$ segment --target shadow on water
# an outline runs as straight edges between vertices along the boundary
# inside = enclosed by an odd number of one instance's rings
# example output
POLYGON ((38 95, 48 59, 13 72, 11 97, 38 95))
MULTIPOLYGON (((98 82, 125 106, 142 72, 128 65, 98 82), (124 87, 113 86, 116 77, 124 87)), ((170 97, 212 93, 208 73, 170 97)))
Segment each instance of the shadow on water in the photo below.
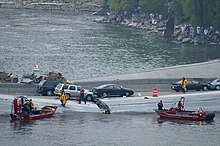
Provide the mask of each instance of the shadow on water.
POLYGON ((158 117, 153 119, 154 123, 156 123, 160 125, 164 124, 177 125, 199 125, 197 126, 206 125, 212 125, 216 122, 214 120, 212 121, 194 121, 180 120, 166 119, 162 119, 158 117))
POLYGON ((26 135, 32 134, 32 128, 33 130, 32 126, 33 128, 35 124, 36 126, 35 121, 10 121, 11 125, 10 126, 12 132, 13 130, 15 134, 26 135))

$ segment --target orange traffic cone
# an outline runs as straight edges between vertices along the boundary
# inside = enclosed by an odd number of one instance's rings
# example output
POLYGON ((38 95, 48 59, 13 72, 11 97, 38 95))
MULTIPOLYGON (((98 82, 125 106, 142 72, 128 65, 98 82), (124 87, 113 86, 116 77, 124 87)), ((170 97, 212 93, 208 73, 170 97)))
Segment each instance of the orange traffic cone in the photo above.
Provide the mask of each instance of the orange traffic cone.
POLYGON ((154 86, 152 93, 153 98, 154 97, 158 97, 158 89, 155 87, 154 86))

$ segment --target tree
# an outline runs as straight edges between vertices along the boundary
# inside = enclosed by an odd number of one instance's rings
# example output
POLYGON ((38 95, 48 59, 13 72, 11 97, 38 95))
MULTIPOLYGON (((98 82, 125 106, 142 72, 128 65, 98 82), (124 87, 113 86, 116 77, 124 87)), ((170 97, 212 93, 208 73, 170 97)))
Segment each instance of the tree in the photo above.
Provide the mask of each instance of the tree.
POLYGON ((167 14, 167 2, 169 1, 161 0, 139 0, 139 4, 140 6, 145 12, 150 13, 161 13, 165 15, 167 14))
POLYGON ((175 16, 175 20, 177 24, 183 22, 184 21, 183 6, 182 1, 184 0, 173 0, 170 2, 170 6, 169 13, 175 16))
POLYGON ((103 7, 106 8, 108 7, 108 0, 103 0, 103 7))
POLYGON ((213 12, 214 14, 213 24, 214 28, 218 29, 219 31, 220 29, 220 1, 218 0, 214 0, 216 1, 215 4, 215 8, 213 12))
POLYGON ((217 16, 220 13, 216 11, 219 11, 218 5, 219 1, 217 0, 183 0, 183 6, 184 16, 189 18, 191 19, 189 19, 192 24, 207 27, 211 25, 213 25, 213 21, 216 19, 218 19, 217 16))
POLYGON ((147 12, 147 14, 152 13, 157 14, 155 13, 159 13, 166 16, 166 15, 170 13, 170 14, 174 15, 176 22, 179 23, 184 22, 182 21, 189 22, 195 26, 199 25, 203 27, 215 26, 213 27, 219 29, 220 29, 220 0, 103 0, 108 4, 110 9, 116 12, 131 11, 132 11, 139 6, 141 7, 142 11, 147 12))
POLYGON ((137 0, 108 0, 108 4, 111 11, 112 10, 116 12, 130 11, 134 10, 137 6, 137 0))

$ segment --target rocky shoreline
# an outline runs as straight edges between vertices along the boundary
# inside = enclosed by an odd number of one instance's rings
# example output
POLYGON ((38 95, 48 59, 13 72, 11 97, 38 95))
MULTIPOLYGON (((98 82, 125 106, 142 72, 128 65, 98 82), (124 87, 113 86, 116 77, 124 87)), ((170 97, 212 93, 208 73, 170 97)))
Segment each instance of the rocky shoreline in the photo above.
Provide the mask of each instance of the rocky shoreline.
MULTIPOLYGON (((132 14, 132 16, 126 16, 123 14, 114 13, 110 12, 108 12, 103 16, 101 16, 93 21, 100 23, 104 23, 123 26, 132 28, 139 29, 146 31, 148 33, 155 33, 159 35, 160 36, 167 36, 165 31, 170 31, 171 28, 171 33, 170 38, 171 36, 173 38, 173 42, 178 43, 187 43, 197 45, 201 44, 220 45, 220 35, 219 31, 215 30, 216 31, 212 30, 212 34, 211 32, 210 29, 206 31, 210 31, 210 33, 204 34, 204 33, 200 27, 200 32, 201 33, 197 34, 197 28, 193 27, 192 25, 183 23, 184 24, 176 25, 172 26, 172 23, 170 27, 170 18, 165 18, 162 20, 153 20, 158 22, 154 23, 150 22, 152 21, 151 16, 147 16, 144 14, 140 14, 136 16, 132 14), (191 35, 190 29, 194 30, 192 32, 193 34, 191 35), (184 31, 182 27, 186 27, 184 29, 184 31)), ((214 28, 210 27, 212 29, 214 28)))
POLYGON ((46 10, 53 10, 72 11, 85 11, 94 12, 101 8, 102 6, 102 1, 100 0, 77 0, 73 1, 69 0, 31 0, 26 1, 8 0, 0 0, 0 8, 20 9, 27 9, 46 10))
POLYGON ((25 1, 9 0, 0 0, 0 8, 21 9, 47 10, 75 11, 81 11, 98 12, 103 10, 105 16, 101 16, 100 18, 94 20, 95 22, 100 23, 105 23, 117 25, 134 28, 138 29, 142 29, 148 33, 155 33, 161 36, 167 36, 166 31, 173 35, 167 35, 173 37, 173 42, 178 43, 187 43, 197 45, 201 44, 220 45, 220 35, 219 31, 215 31, 211 34, 204 35, 202 28, 200 31, 200 35, 196 34, 196 28, 193 26, 193 37, 190 33, 190 27, 192 27, 190 24, 185 24, 175 25, 174 28, 170 28, 169 17, 163 17, 163 19, 159 21, 154 17, 154 22, 152 23, 151 16, 147 16, 146 14, 142 13, 136 15, 130 14, 130 17, 127 13, 126 15, 119 13, 108 12, 108 10, 102 9, 103 4, 103 0, 73 0, 75 1, 69 0, 29 0, 25 1), (182 27, 188 27, 187 32, 183 32, 182 27), (171 29, 171 33, 170 32, 171 29))

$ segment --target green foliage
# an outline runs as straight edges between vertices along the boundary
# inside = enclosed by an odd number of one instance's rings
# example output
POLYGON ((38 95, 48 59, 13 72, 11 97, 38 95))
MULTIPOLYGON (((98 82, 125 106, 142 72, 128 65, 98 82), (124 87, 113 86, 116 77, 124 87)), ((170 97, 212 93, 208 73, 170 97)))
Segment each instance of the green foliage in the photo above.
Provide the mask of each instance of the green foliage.
POLYGON ((220 1, 218 0, 216 0, 215 7, 215 9, 213 11, 214 16, 213 23, 214 28, 218 29, 219 31, 220 29, 220 1))
POLYGON ((177 24, 178 22, 178 24, 184 21, 183 7, 183 3, 182 1, 184 0, 174 0, 170 2, 169 11, 169 13, 175 16, 175 20, 177 24))
POLYGON ((166 0, 139 0, 139 4, 142 9, 146 12, 149 13, 163 13, 164 15, 166 14, 168 9, 167 2, 166 0))
POLYGON ((108 0, 108 4, 111 11, 112 10, 116 12, 120 12, 134 10, 137 6, 137 0, 108 0))
POLYGON ((108 5, 110 9, 116 12, 131 11, 140 6, 142 10, 148 14, 151 13, 160 13, 165 16, 168 14, 171 14, 175 16, 176 23, 180 23, 184 21, 189 22, 195 26, 199 25, 203 27, 215 26, 213 27, 216 28, 220 29, 220 0, 106 0, 108 5))
POLYGON ((220 18, 219 13, 220 7, 218 6, 220 2, 219 0, 183 0, 183 7, 184 17, 190 18, 189 19, 191 24, 192 23, 194 25, 199 25, 204 27, 208 27, 214 25, 217 27, 220 23, 219 18, 220 18))
POLYGON ((103 0, 103 7, 108 7, 108 0, 103 0))

